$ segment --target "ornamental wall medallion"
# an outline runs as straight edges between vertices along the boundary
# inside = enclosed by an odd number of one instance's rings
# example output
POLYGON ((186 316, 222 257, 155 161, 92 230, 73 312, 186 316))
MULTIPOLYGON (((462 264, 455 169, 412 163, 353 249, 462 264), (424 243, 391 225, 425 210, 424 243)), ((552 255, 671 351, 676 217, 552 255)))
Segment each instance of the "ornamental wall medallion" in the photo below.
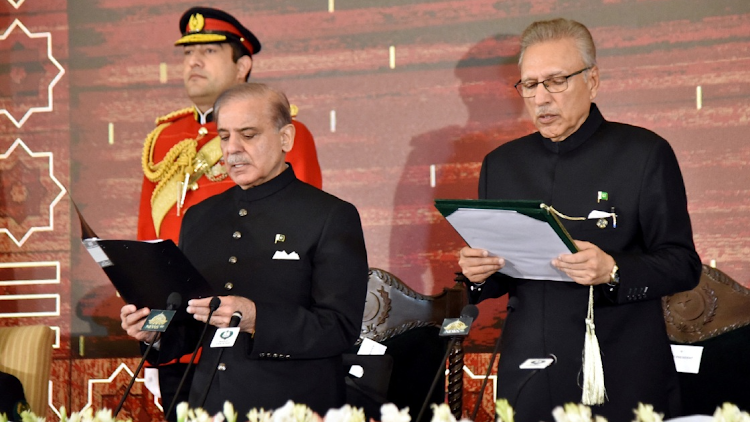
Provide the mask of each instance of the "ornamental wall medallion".
POLYGON ((16 139, 8 151, 0 156, 0 232, 8 235, 17 246, 22 246, 32 233, 39 231, 52 231, 54 227, 54 208, 66 192, 65 187, 54 177, 53 162, 53 156, 51 152, 34 153, 20 139, 16 139))
POLYGON ((10 119, 16 127, 20 128, 34 112, 48 112, 53 110, 53 88, 65 72, 62 66, 52 55, 51 35, 49 32, 35 33, 30 32, 17 18, 0 37, 0 112, 10 119))

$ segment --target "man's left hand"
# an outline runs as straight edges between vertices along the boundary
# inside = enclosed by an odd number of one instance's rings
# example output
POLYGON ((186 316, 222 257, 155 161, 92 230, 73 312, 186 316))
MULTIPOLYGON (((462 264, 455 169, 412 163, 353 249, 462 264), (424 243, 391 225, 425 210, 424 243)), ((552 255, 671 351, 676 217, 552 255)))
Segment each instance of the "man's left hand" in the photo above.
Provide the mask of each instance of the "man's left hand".
POLYGON ((610 275, 615 264, 614 258, 600 249, 599 247, 589 242, 574 240, 579 252, 572 254, 563 254, 552 260, 552 265, 564 272, 576 283, 584 285, 594 285, 606 283, 610 281, 610 275))

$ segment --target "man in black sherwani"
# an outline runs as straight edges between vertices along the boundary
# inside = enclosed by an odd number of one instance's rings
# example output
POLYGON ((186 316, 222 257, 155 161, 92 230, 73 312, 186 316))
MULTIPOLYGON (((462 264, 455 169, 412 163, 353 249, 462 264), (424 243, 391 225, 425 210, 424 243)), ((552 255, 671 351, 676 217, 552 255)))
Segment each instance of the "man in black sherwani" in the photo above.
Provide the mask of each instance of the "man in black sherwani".
MULTIPOLYGON (((288 400, 307 405, 322 416, 330 408, 343 406, 345 398, 344 370, 341 354, 350 349, 359 335, 364 307, 368 275, 365 247, 359 214, 354 206, 297 179, 291 166, 283 160, 293 145, 295 132, 285 94, 262 84, 249 83, 234 86, 221 95, 214 106, 224 162, 230 177, 238 185, 190 208, 183 219, 179 244, 182 251, 221 296, 221 305, 213 314, 191 388, 190 406, 199 406, 204 391, 210 385, 204 407, 211 415, 219 411, 228 399, 242 416, 251 408, 276 409, 288 400), (209 347, 216 327, 227 327, 235 310, 242 313, 239 338, 233 347, 221 349, 209 347)), ((192 350, 209 313, 210 298, 189 300, 187 310, 195 319, 194 324, 167 330, 162 338, 156 363, 166 361, 192 350)), ((121 311, 122 327, 134 338, 145 342, 149 335, 139 331, 149 310, 126 304, 121 311)))
POLYGON ((556 209, 580 252, 557 256, 551 263, 572 278, 576 283, 515 279, 496 272, 506 264, 504 259, 475 248, 462 248, 459 263, 465 276, 470 280, 470 295, 475 302, 508 294, 513 305, 507 317, 498 374, 498 397, 508 399, 516 411, 516 422, 551 420, 553 407, 582 401, 582 354, 590 286, 594 286, 594 321, 601 352, 606 400, 591 411, 614 422, 631 420, 640 401, 671 417, 680 415, 678 383, 661 309, 661 297, 696 287, 702 266, 694 247, 683 179, 674 152, 666 141, 647 129, 606 121, 593 101, 600 86, 594 41, 586 27, 575 21, 558 19, 532 23, 521 36, 520 81, 515 85, 538 131, 500 146, 484 158, 479 183, 479 198, 542 200, 556 209), (518 367, 524 360, 556 355, 557 363, 535 373, 518 367))

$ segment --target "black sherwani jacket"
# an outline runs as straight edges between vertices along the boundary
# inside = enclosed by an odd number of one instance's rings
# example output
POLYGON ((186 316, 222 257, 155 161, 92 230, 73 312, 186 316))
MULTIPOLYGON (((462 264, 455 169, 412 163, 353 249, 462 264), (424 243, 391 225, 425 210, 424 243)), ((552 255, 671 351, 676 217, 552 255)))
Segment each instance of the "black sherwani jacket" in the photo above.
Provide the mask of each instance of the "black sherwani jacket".
MULTIPOLYGON (((209 382, 213 368, 217 368, 204 408, 212 414, 220 410, 225 400, 231 401, 241 416, 251 408, 276 409, 289 400, 305 404, 322 415, 330 408, 343 406, 345 400, 344 375, 341 354, 350 349, 359 335, 364 307, 368 273, 365 247, 359 214, 354 206, 298 180, 290 167, 279 176, 261 185, 245 190, 235 187, 189 208, 182 224, 180 246, 184 253, 215 289, 215 294, 243 296, 255 302, 257 314, 255 335, 241 333, 234 347, 222 349, 209 347, 215 327, 208 330, 190 394, 190 405, 194 406, 209 382)), ((158 361, 166 361, 193 349, 203 325, 193 325, 166 331, 158 361)))
MULTIPOLYGON (((594 318, 602 355, 608 402, 591 410, 614 421, 631 421, 638 402, 653 404, 657 410, 673 417, 680 412, 676 373, 662 315, 661 297, 696 287, 699 279, 701 264, 694 247, 684 185, 675 155, 667 142, 654 133, 639 127, 605 121, 596 106, 592 104, 589 117, 576 133, 563 141, 555 143, 535 133, 503 145, 487 155, 482 166, 479 188, 479 198, 541 200, 569 217, 587 217, 592 210, 616 213, 616 223, 610 218, 602 229, 595 218, 579 221, 561 220, 573 239, 592 242, 614 258, 620 269, 620 287, 596 286, 594 318)), ((575 283, 513 279, 498 273, 487 280, 476 300, 508 294, 516 305, 507 318, 499 367, 498 396, 508 398, 517 411, 517 422, 551 420, 551 409, 568 402, 581 403, 582 356, 589 288, 575 283), (529 377, 530 371, 518 369, 520 363, 529 358, 545 357, 552 353, 559 359, 556 364, 529 377)))

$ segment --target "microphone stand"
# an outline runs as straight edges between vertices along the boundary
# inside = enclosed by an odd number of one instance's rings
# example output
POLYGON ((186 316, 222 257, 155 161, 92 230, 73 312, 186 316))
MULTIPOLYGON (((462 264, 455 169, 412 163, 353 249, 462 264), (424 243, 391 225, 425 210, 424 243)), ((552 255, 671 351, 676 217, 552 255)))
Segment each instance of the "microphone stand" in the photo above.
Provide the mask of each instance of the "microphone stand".
POLYGON ((506 318, 503 321, 500 334, 497 340, 488 366, 473 410, 470 417, 472 421, 476 420, 476 416, 481 405, 481 403, 488 380, 489 377, 496 358, 500 351, 502 342, 505 332, 505 325, 510 314, 514 309, 515 297, 508 299, 506 318))
MULTIPOLYGON (((133 385, 145 362, 147 357, 156 341, 159 332, 155 331, 152 336, 144 353, 124 393, 113 414, 113 417, 116 417, 122 408, 126 399, 130 392, 133 385)), ((182 300, 180 294, 176 292, 172 292, 167 299, 167 305, 166 309, 171 311, 179 307, 182 300)))
POLYGON ((452 335, 445 353, 441 361, 441 365, 438 370, 428 391, 419 413, 415 421, 416 422, 420 422, 430 400, 430 398, 440 378, 441 373, 445 373, 445 364, 459 337, 464 337, 468 335, 468 331, 478 314, 478 310, 476 306, 472 304, 468 304, 461 311, 459 319, 466 317, 470 319, 469 325, 466 329, 466 331, 457 335, 452 335))
POLYGON ((177 387, 174 397, 173 397, 169 408, 165 416, 165 420, 168 420, 177 403, 176 402, 183 385, 192 366, 196 355, 202 343, 209 325, 210 320, 214 312, 221 304, 219 297, 214 296, 211 300, 209 306, 209 313, 201 334, 193 352, 187 367, 180 382, 177 387))
MULTIPOLYGON (((223 354, 224 348, 221 348, 217 356, 216 361, 212 367, 212 371, 202 395, 198 405, 199 408, 203 408, 208 394, 219 363, 223 354)), ((233 314, 230 320, 229 327, 231 328, 239 326, 242 317, 242 313, 236 310, 233 314)))
POLYGON ((137 367, 132 376, 130 381, 113 414, 113 418, 116 417, 122 408, 126 399, 128 396, 135 381, 143 366, 148 355, 153 347, 159 332, 155 331, 152 336, 144 353, 137 367))
MULTIPOLYGON (((430 400, 429 400, 440 378, 441 372, 445 372, 443 368, 443 371, 438 370, 428 391, 425 400, 415 421, 416 422, 420 422, 430 400)), ((444 356, 441 361, 444 368, 446 360, 447 360, 459 336, 452 336, 449 342, 444 356)))

